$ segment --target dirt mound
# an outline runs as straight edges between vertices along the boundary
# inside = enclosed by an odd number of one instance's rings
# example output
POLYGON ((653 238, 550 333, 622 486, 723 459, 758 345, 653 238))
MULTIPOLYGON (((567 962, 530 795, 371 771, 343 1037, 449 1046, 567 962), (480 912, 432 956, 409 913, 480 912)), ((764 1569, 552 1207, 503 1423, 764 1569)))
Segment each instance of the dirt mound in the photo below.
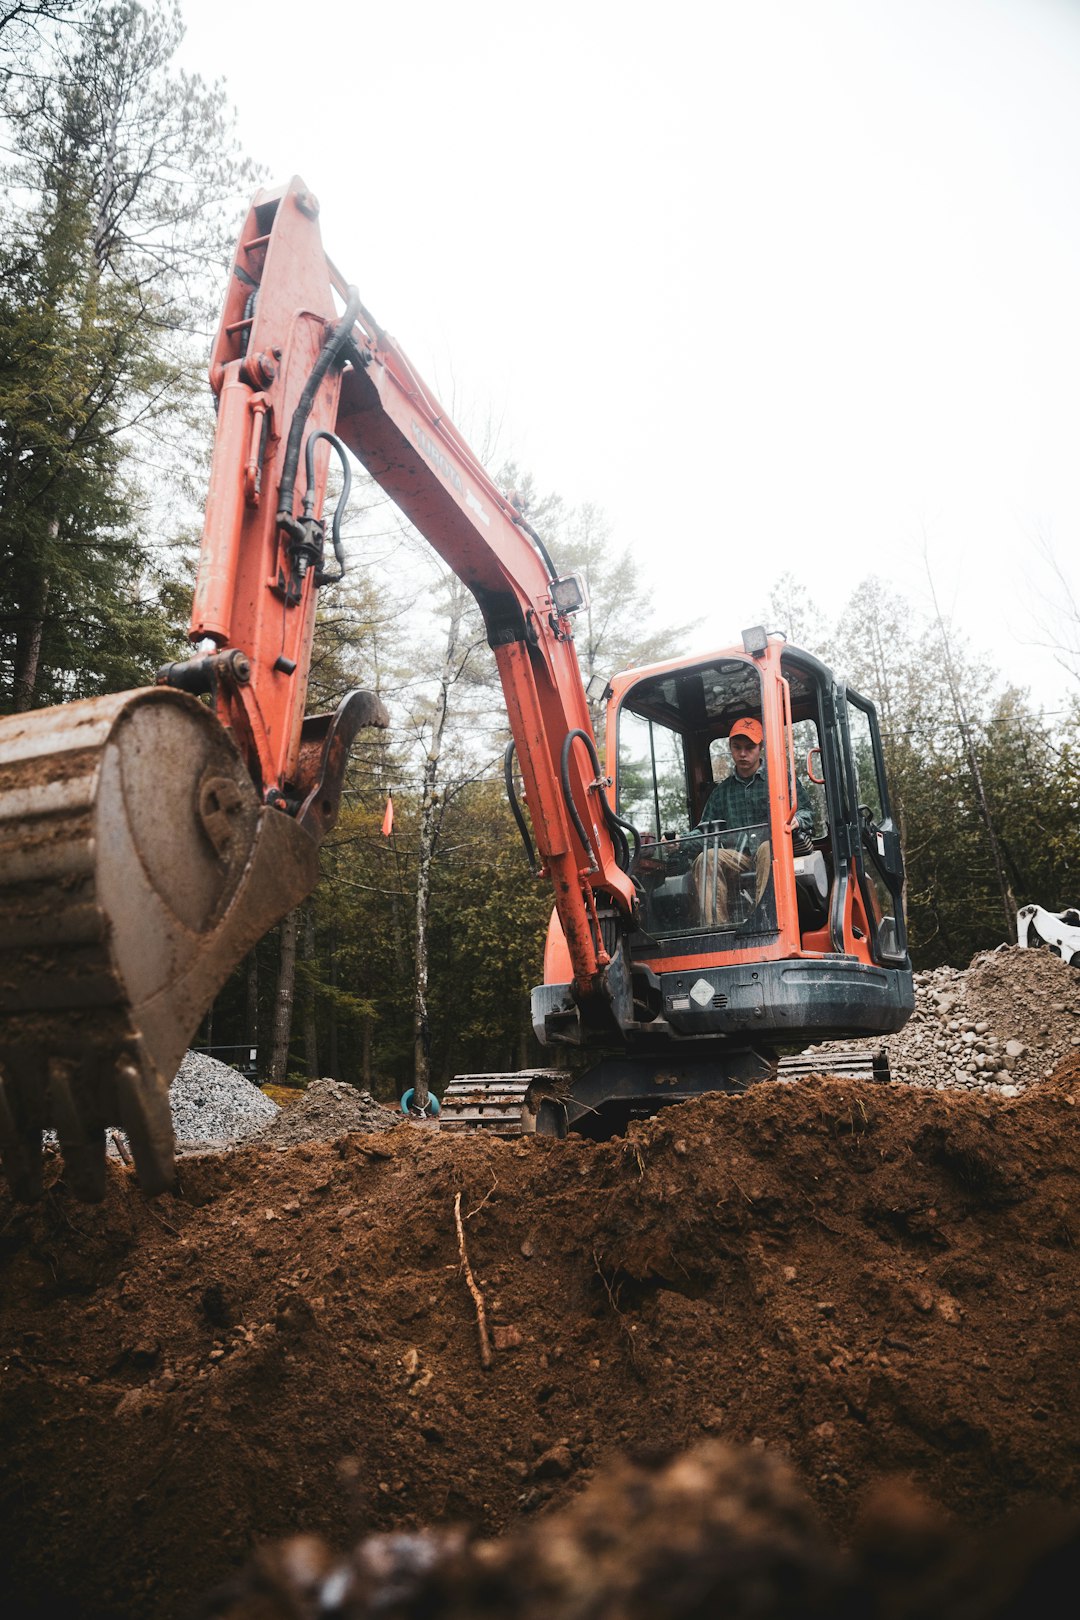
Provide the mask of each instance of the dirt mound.
POLYGON ((259 1133, 259 1140, 271 1143, 283 1150, 289 1146, 312 1140, 331 1141, 352 1131, 386 1131, 404 1123, 404 1115, 377 1102, 369 1092, 329 1078, 310 1081, 297 1101, 280 1110, 259 1133))
POLYGON ((75 1204, 60 1181, 33 1210, 0 1204, 0 1279, 4 1292, 0 1543, 13 1613, 173 1616, 243 1564, 256 1541, 311 1530, 340 1550, 368 1534, 459 1523, 496 1533, 574 1497, 602 1466, 625 1456, 647 1469, 709 1436, 785 1458, 835 1537, 849 1537, 866 1487, 899 1472, 973 1531, 1046 1499, 1076 1504, 1080 1477, 1076 1349, 1079 1062, 1054 1079, 1013 1100, 821 1079, 676 1107, 618 1142, 469 1139, 409 1128, 285 1146, 260 1145, 182 1163, 179 1193, 148 1203, 118 1165, 100 1209, 75 1204), (481 1369, 475 1306, 463 1279, 452 1207, 461 1192, 469 1260, 484 1298, 494 1347, 491 1371, 481 1369))

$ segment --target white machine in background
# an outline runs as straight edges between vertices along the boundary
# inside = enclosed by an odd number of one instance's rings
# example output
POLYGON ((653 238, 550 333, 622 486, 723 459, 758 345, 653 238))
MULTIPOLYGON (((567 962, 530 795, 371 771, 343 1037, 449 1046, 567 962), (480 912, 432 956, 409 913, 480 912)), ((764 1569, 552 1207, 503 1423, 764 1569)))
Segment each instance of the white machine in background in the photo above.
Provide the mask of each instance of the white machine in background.
POLYGON ((1071 908, 1058 913, 1052 913, 1032 903, 1019 909, 1017 916, 1017 942, 1020 947, 1045 946, 1055 951, 1067 964, 1080 967, 1080 910, 1071 908))

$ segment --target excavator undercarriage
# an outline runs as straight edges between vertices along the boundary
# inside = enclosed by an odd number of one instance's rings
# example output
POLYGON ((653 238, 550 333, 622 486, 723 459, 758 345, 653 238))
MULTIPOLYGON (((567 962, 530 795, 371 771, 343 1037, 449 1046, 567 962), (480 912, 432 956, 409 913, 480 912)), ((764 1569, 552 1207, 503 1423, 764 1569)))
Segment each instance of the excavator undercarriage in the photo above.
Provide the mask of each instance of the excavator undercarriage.
POLYGON ((623 1133, 633 1118, 649 1118, 671 1103, 687 1101, 706 1092, 740 1093, 753 1084, 774 1081, 793 1082, 816 1073, 888 1083, 890 1074, 887 1050, 873 1044, 857 1047, 833 1044, 770 1061, 765 1054, 748 1051, 725 1064, 722 1076, 716 1058, 694 1072, 659 1063, 644 1083, 638 1060, 626 1069, 625 1096, 619 1097, 619 1066, 601 1065, 574 1083, 565 1071, 541 1068, 503 1074, 457 1075, 443 1091, 439 1123, 442 1130, 461 1133, 481 1131, 506 1138, 536 1133, 562 1137, 570 1130, 599 1139, 623 1133))

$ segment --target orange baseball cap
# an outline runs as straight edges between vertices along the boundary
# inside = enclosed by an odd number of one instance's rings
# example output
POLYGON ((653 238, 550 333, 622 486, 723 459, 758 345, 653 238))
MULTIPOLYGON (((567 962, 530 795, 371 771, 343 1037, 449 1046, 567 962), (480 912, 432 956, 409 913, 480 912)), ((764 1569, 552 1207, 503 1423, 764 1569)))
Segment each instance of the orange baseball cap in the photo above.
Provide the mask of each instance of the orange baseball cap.
POLYGON ((729 736, 729 740, 739 736, 746 736, 755 746, 763 743, 763 730, 759 721, 751 717, 744 717, 737 720, 732 727, 729 736))

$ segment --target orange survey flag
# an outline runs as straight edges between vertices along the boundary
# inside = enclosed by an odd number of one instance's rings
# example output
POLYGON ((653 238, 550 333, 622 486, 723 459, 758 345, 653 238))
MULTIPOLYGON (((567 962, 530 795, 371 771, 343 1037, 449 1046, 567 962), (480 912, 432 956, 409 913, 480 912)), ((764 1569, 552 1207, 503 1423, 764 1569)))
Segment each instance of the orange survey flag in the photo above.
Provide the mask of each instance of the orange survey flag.
POLYGON ((394 817, 392 793, 388 793, 387 803, 382 824, 381 831, 383 836, 389 838, 392 832, 394 817))

